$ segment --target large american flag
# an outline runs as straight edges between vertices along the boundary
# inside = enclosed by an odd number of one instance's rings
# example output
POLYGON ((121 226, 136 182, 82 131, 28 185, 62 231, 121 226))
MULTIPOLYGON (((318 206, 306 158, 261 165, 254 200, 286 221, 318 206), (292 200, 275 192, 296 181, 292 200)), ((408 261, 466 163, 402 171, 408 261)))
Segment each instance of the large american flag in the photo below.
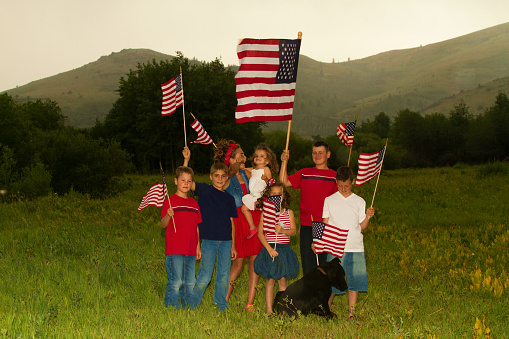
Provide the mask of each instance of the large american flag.
POLYGON ((356 122, 355 120, 354 122, 342 123, 337 127, 337 135, 339 138, 343 143, 344 144, 348 146, 352 146, 354 137, 356 122))
POLYGON ((183 103, 183 93, 181 73, 166 83, 162 84, 161 86, 163 94, 161 116, 169 115, 173 114, 176 110, 176 108, 180 107, 183 103))
POLYGON ((291 120, 293 111, 297 73, 301 40, 265 39, 252 39, 246 38, 241 41, 237 48, 237 52, 240 65, 239 70, 235 78, 238 103, 236 111, 236 123, 242 123, 252 121, 276 121, 291 120))
POLYGON ((371 153, 361 153, 359 157, 358 164, 358 170, 357 177, 355 183, 356 186, 360 186, 367 182, 380 173, 381 168, 385 150, 386 146, 384 146, 379 152, 371 153))
POLYGON ((196 143, 200 144, 207 145, 213 144, 213 140, 211 138, 197 119, 195 119, 191 126, 198 134, 198 138, 194 141, 190 143, 196 143))
POLYGON ((139 211, 149 206, 154 206, 158 208, 162 208, 165 199, 166 191, 165 185, 162 183, 157 183, 151 187, 143 198, 137 210, 139 211))
POLYGON ((323 223, 324 222, 312 221, 312 230, 313 242, 316 254, 325 253, 329 253, 333 255, 341 258, 343 255, 347 237, 349 231, 332 225, 323 223))

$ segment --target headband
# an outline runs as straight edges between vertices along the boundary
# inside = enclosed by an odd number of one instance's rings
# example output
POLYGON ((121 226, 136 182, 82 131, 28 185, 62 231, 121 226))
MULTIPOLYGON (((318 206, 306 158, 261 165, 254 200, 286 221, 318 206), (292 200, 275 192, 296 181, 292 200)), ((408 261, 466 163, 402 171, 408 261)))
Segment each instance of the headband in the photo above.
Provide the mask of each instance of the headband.
POLYGON ((276 183, 276 179, 272 178, 268 180, 267 184, 270 188, 271 187, 276 183))
POLYGON ((240 147, 236 144, 230 144, 229 148, 226 154, 224 162, 225 165, 229 166, 229 161, 231 157, 231 154, 233 150, 233 148, 238 147, 240 147))

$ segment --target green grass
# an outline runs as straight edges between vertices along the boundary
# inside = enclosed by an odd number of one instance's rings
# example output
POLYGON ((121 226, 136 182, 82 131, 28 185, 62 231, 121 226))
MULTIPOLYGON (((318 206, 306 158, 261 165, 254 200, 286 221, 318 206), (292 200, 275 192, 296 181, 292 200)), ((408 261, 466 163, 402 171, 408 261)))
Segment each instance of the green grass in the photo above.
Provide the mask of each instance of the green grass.
MULTIPOLYGON (((346 297, 336 297, 333 309, 339 318, 329 322, 314 316, 296 319, 266 317, 264 300, 264 278, 260 279, 255 305, 257 312, 253 314, 245 312, 247 293, 247 270, 243 272, 231 298, 229 311, 221 315, 212 305, 212 288, 208 289, 199 308, 195 311, 166 309, 163 302, 166 280, 163 234, 158 222, 160 210, 150 207, 142 211, 136 210, 142 197, 151 185, 160 181, 160 176, 133 176, 128 178, 129 189, 119 197, 100 201, 72 192, 64 197, 49 196, 33 201, 0 205, 0 336, 9 338, 42 337, 105 337, 109 338, 170 337, 216 337, 220 338, 289 337, 433 338, 461 338, 474 336, 476 318, 481 320, 495 338, 507 338, 509 318, 508 301, 509 286, 508 267, 509 229, 504 211, 509 195, 508 172, 500 169, 509 166, 501 162, 488 170, 481 167, 458 166, 454 168, 388 171, 380 178, 374 204, 378 212, 364 235, 370 292, 359 295, 358 321, 347 321, 346 297)), ((375 180, 355 190, 371 204, 375 180)), ((292 237, 292 245, 298 254, 298 237, 292 237)), ((295 199, 291 206, 297 213, 299 200, 295 199)))

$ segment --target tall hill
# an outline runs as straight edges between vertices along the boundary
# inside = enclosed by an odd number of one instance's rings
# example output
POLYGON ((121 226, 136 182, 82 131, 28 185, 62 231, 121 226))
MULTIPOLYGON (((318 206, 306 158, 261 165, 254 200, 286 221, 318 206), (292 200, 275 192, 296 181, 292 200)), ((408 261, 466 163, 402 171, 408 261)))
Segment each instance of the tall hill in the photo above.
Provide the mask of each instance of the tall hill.
MULTIPOLYGON (((334 134, 339 122, 353 120, 357 114, 360 121, 370 118, 383 111, 392 117, 404 108, 425 113, 441 112, 448 113, 461 99, 470 106, 471 113, 479 113, 494 102, 498 90, 506 90, 509 73, 509 22, 449 40, 415 48, 389 51, 365 58, 338 63, 322 63, 302 55, 300 59, 292 131, 308 136, 334 134)), ((171 59, 171 56, 145 49, 129 49, 103 57, 80 68, 6 91, 20 102, 37 98, 50 98, 58 102, 71 125, 85 127, 93 125, 97 117, 102 120, 118 97, 117 91, 119 78, 135 68, 138 62, 147 62, 151 60, 171 59)), ((270 129, 285 128, 286 123, 271 122, 266 126, 270 129)))

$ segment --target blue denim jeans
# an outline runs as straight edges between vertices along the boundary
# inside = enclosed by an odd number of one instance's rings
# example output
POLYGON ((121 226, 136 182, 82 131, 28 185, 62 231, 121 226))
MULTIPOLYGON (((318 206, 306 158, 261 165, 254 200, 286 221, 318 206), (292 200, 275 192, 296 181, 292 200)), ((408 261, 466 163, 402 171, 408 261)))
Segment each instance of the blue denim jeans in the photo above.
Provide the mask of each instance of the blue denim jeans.
POLYGON ((216 258, 217 258, 216 276, 214 290, 214 303, 219 311, 225 311, 228 306, 228 302, 226 300, 226 296, 229 284, 229 280, 231 261, 231 249, 232 241, 221 241, 202 239, 201 250, 202 254, 201 261, 193 294, 192 304, 189 306, 197 307, 201 302, 206 288, 210 282, 214 269, 216 258))
POLYGON ((166 255, 166 267, 168 279, 164 301, 166 307, 172 306, 177 309, 180 309, 179 300, 179 291, 181 301, 184 308, 191 303, 192 295, 196 280, 195 276, 196 268, 196 257, 191 255, 166 255))

